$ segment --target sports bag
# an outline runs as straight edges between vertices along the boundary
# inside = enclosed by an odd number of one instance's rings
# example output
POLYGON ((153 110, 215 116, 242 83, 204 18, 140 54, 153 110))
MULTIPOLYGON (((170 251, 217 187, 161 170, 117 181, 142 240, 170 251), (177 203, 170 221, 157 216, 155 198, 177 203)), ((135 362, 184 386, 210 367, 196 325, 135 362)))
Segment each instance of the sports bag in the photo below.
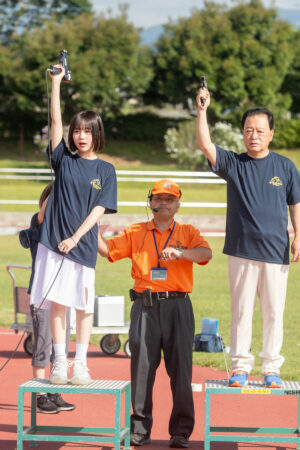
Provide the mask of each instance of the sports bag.
POLYGON ((222 352, 224 345, 221 336, 214 334, 199 333, 195 335, 194 346, 195 351, 202 352, 210 352, 208 353, 222 352))

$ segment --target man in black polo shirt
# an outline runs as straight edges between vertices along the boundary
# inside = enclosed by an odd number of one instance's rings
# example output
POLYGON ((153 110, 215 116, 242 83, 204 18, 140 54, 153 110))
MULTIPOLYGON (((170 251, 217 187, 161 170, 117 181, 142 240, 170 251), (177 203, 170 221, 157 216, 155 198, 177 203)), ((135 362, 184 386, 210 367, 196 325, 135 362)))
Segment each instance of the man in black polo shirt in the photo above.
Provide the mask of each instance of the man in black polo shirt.
POLYGON ((254 108, 245 112, 242 121, 242 132, 247 153, 239 154, 222 149, 211 142, 206 115, 206 111, 210 103, 209 91, 205 88, 201 88, 197 98, 198 111, 197 130, 197 138, 198 146, 205 154, 213 171, 227 181, 227 215, 224 253, 228 255, 228 263, 232 305, 232 314, 230 355, 232 362, 232 375, 229 381, 230 386, 242 387, 248 383, 248 374, 254 366, 254 358, 251 352, 252 319, 257 295, 259 295, 263 322, 263 347, 260 355, 266 387, 279 387, 283 384, 279 375, 284 359, 280 354, 283 338, 283 319, 289 264, 289 238, 287 228, 287 207, 288 205, 295 234, 291 249, 293 255, 292 262, 298 262, 300 258, 300 176, 296 167, 289 159, 269 151, 269 145, 274 135, 274 122, 272 113, 264 108, 254 108))

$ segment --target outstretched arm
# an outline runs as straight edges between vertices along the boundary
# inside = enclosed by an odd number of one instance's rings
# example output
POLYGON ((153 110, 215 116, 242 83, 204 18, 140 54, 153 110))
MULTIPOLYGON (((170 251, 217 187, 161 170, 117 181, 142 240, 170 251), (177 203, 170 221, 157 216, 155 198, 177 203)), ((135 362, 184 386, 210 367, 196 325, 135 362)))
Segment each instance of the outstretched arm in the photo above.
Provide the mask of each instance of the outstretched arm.
POLYGON ((62 70, 60 74, 54 75, 50 75, 52 79, 51 107, 51 130, 52 152, 60 142, 63 136, 63 129, 61 112, 60 103, 60 87, 62 79, 65 73, 63 66, 58 64, 53 67, 58 68, 62 70))
POLYGON ((98 231, 98 252, 102 257, 106 257, 106 259, 109 255, 109 248, 107 240, 103 237, 100 231, 98 231))
POLYGON ((203 152, 214 168, 216 165, 216 147, 212 142, 210 136, 207 120, 207 109, 210 103, 210 96, 209 91, 205 88, 200 88, 197 98, 197 107, 198 111, 197 120, 197 130, 196 132, 198 148, 203 152), (205 98, 205 102, 202 106, 201 98, 205 98))
POLYGON ((40 210, 38 214, 37 220, 38 218, 38 223, 39 225, 43 222, 46 208, 46 207, 49 199, 49 195, 44 201, 40 210))
POLYGON ((292 224, 294 229, 295 235, 291 248, 291 251, 293 256, 291 260, 291 262, 299 262, 300 260, 300 203, 296 203, 298 204, 290 205, 289 208, 292 224))
POLYGON ((58 249, 63 253, 67 253, 78 244, 79 240, 97 223, 105 212, 105 208, 101 206, 96 206, 87 217, 80 227, 76 231, 73 236, 64 240, 58 245, 58 249))

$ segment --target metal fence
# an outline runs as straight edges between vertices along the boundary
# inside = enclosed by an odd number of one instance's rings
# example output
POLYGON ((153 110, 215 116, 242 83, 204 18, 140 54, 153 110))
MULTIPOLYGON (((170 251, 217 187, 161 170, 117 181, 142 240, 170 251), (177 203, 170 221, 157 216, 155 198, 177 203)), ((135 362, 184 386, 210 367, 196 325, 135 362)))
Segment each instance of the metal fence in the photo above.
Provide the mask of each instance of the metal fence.
MULTIPOLYGON (((220 178, 212 172, 197 172, 175 171, 162 171, 116 170, 118 184, 119 182, 155 182, 163 178, 167 178, 181 184, 185 183, 196 184, 227 184, 224 180, 220 178)), ((20 180, 43 181, 51 181, 51 174, 50 169, 36 168, 0 168, 0 179, 7 180, 20 180)), ((227 203, 194 202, 182 202, 181 207, 204 207, 225 208, 227 203)), ((4 200, 0 200, 0 204, 38 205, 38 200, 4 200)), ((145 206, 147 202, 131 201, 119 201, 117 206, 145 206)))

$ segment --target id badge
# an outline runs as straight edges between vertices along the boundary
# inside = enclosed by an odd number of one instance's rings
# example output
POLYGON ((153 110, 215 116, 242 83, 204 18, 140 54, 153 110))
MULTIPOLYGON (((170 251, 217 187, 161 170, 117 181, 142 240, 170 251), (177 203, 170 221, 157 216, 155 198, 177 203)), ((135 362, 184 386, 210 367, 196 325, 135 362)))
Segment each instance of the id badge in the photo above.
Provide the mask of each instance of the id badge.
POLYGON ((150 269, 150 279, 156 281, 166 281, 167 279, 167 271, 168 269, 164 267, 163 268, 159 267, 155 267, 150 269))

